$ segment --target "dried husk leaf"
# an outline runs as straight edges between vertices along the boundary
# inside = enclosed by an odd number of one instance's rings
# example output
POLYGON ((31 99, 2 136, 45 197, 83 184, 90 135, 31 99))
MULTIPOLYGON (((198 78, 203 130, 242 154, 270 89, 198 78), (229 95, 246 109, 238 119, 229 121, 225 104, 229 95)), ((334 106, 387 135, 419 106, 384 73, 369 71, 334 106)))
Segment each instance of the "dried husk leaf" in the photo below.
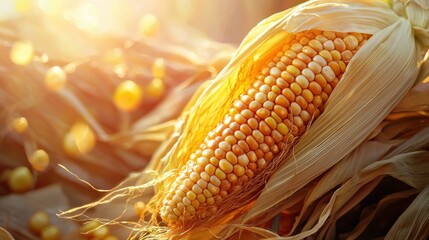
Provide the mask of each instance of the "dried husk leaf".
MULTIPOLYGON (((312 29, 366 33, 374 35, 357 53, 349 64, 348 69, 327 103, 325 111, 295 147, 293 151, 271 177, 260 195, 243 218, 236 218, 218 237, 226 238, 239 229, 233 223, 245 224, 276 207, 314 179, 339 162, 362 142, 397 104, 413 85, 419 71, 421 45, 415 41, 411 23, 403 18, 397 16, 385 1, 311 1, 300 6, 275 15, 267 19, 250 32, 235 56, 227 66, 200 96, 196 105, 183 115, 183 124, 176 129, 179 137, 169 153, 163 158, 165 172, 176 171, 181 168, 205 136, 221 119, 227 111, 226 106, 252 82, 252 75, 270 56, 277 43, 287 38, 289 34, 312 29), (198 135, 191 130, 198 125, 198 135)), ((215 234, 221 227, 211 228, 211 232, 191 230, 185 237, 198 238, 205 234, 215 234)), ((161 199, 165 191, 175 178, 166 178, 154 199, 161 199)), ((227 221, 232 217, 228 215, 218 223, 227 221)))
POLYGON ((398 220, 390 230, 386 236, 386 239, 426 239, 429 234, 429 206, 428 202, 429 194, 429 185, 427 185, 419 194, 417 197, 407 209, 399 218, 398 220))

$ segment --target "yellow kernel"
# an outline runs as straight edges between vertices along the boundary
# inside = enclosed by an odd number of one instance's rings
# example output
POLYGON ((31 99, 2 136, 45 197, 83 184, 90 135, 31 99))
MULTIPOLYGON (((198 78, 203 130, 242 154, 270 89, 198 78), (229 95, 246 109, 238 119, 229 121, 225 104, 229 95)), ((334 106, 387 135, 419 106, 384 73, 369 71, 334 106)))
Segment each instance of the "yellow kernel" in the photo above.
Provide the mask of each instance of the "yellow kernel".
POLYGON ((324 66, 322 69, 322 73, 325 78, 327 81, 328 82, 332 82, 335 78, 336 77, 334 72, 330 66, 324 66))
MULTIPOLYGON (((210 176, 206 171, 205 173, 204 171, 200 173, 200 175, 201 179, 207 182, 209 181, 210 177, 210 176)), ((187 187, 190 189, 192 188, 187 187)))
POLYGON ((165 91, 165 84, 163 80, 159 78, 154 78, 154 79, 150 81, 148 85, 146 87, 146 91, 149 96, 156 98, 158 98, 164 95, 165 91))
POLYGON ((269 125, 271 129, 275 129, 277 125, 277 123, 274 119, 273 117, 269 117, 264 120, 264 121, 269 125))
POLYGON ((286 82, 291 83, 294 81, 294 76, 290 73, 287 71, 282 71, 281 76, 281 78, 285 80, 286 82))
POLYGON ((260 118, 264 119, 270 115, 270 111, 268 109, 264 108, 261 108, 256 111, 256 116, 257 114, 260 118))
POLYGON ((321 42, 317 40, 313 39, 309 41, 308 46, 312 48, 313 49, 318 52, 322 50, 323 48, 323 46, 321 42))
POLYGON ((50 220, 49 216, 46 212, 42 211, 38 211, 34 213, 33 214, 30 218, 28 224, 29 228, 33 233, 38 234, 42 231, 42 229, 50 225, 50 220))
POLYGON ((323 32, 322 34, 327 38, 331 40, 335 39, 336 35, 334 32, 330 31, 323 31, 323 32))
POLYGON ((214 185, 215 184, 209 183, 207 187, 208 190, 214 195, 215 195, 219 194, 220 190, 220 188, 219 187, 214 185))
POLYGON ((342 60, 341 59, 341 53, 337 50, 334 50, 330 51, 331 55, 333 59, 333 60, 338 61, 342 60))
POLYGON ((259 143, 263 143, 264 141, 264 135, 258 130, 254 130, 252 133, 252 135, 257 142, 259 143))
POLYGON ((266 76, 264 79, 264 83, 270 86, 274 85, 276 80, 277 79, 272 76, 266 76))
POLYGON ((295 95, 300 95, 302 91, 302 89, 300 85, 297 83, 295 82, 290 85, 290 89, 292 90, 295 95))
POLYGON ((315 76, 314 72, 308 68, 306 68, 301 71, 303 72, 301 72, 304 77, 310 81, 314 80, 315 76))
POLYGON ((223 159, 219 161, 219 165, 220 169, 226 173, 231 173, 233 170, 233 165, 226 160, 224 159, 223 159))
POLYGON ((210 175, 214 175, 215 173, 216 167, 214 165, 210 164, 208 164, 205 168, 205 172, 206 172, 210 175))
POLYGON ((323 44, 324 49, 328 50, 329 51, 334 50, 335 48, 334 42, 331 40, 327 40, 329 41, 325 41, 323 44))
POLYGON ((272 113, 271 111, 271 117, 278 123, 283 121, 283 119, 278 116, 278 114, 273 111, 272 113))
POLYGON ((315 50, 309 46, 304 46, 302 50, 303 53, 312 58, 313 57, 318 53, 315 50))
POLYGON ((308 64, 308 68, 315 74, 320 73, 322 68, 320 64, 314 61, 313 61, 308 64))
POLYGON ((33 169, 34 169, 37 171, 45 171, 49 164, 49 156, 44 150, 40 149, 38 149, 32 153, 29 159, 29 162, 33 169))
POLYGON ((206 201, 206 197, 202 194, 199 194, 197 195, 197 199, 200 203, 204 203, 206 201))
POLYGON ((233 164, 237 164, 237 157, 233 152, 229 151, 226 154, 226 160, 228 160, 231 164, 235 165, 233 164))
POLYGON ((190 175, 190 179, 195 183, 200 179, 200 175, 198 173, 194 172, 193 171, 190 175))
POLYGON ((15 131, 19 133, 23 133, 27 130, 28 126, 28 122, 26 118, 24 117, 20 117, 12 120, 11 125, 15 131))
POLYGON ((321 66, 322 66, 322 67, 327 65, 327 61, 321 56, 319 55, 317 55, 313 57, 313 61, 317 63, 321 66))
POLYGON ((26 167, 18 167, 14 169, 13 169, 8 179, 8 185, 10 189, 14 192, 24 192, 29 190, 33 188, 34 184, 34 180, 32 175, 28 168, 26 167))
POLYGON ((206 203, 209 205, 213 205, 215 202, 214 198, 213 197, 209 197, 206 199, 206 203))
POLYGON ((304 63, 305 63, 304 66, 305 64, 304 68, 311 60, 311 58, 305 54, 303 53, 299 53, 297 56, 298 59, 304 63))
POLYGON ((195 210, 196 211, 194 207, 191 205, 190 205, 186 207, 187 212, 189 212, 191 214, 195 214, 195 210))
POLYGON ((247 155, 245 154, 244 154, 238 157, 238 163, 243 166, 247 166, 249 163, 249 159, 247 155))
POLYGON ((341 58, 343 61, 347 61, 346 62, 351 60, 353 56, 353 54, 350 50, 346 50, 342 52, 341 53, 341 58))
POLYGON ((196 199, 196 194, 192 191, 188 191, 186 194, 187 197, 192 201, 196 199))
POLYGON ((326 42, 328 40, 325 36, 321 35, 320 36, 320 32, 319 35, 316 36, 315 39, 322 43, 326 42))
POLYGON ((208 189, 204 189, 203 193, 206 198, 210 198, 214 196, 213 195, 208 189))
POLYGON ((12 62, 17 65, 26 65, 30 63, 33 59, 34 54, 34 50, 33 45, 30 41, 22 40, 23 41, 18 41, 14 42, 11 48, 9 57, 12 62))
POLYGON ((266 159, 261 158, 263 159, 258 159, 257 164, 259 169, 263 169, 266 165, 267 164, 265 160, 266 159))
MULTIPOLYGON (((301 60, 297 58, 298 59, 294 59, 292 62, 293 66, 294 66, 300 70, 304 69, 306 67, 306 63, 305 63, 301 60)), ((289 66, 291 66, 290 64, 289 66)))
POLYGON ((244 167, 240 165, 235 165, 234 168, 234 173, 237 174, 235 175, 239 177, 244 175, 246 171, 244 167))
POLYGON ((152 76, 155 78, 161 79, 165 77, 166 73, 166 67, 165 62, 163 58, 157 58, 154 62, 152 66, 152 76))
POLYGON ((269 125, 264 121, 260 121, 259 124, 259 131, 264 135, 269 135, 271 133, 271 129, 269 125))
POLYGON ((354 36, 353 35, 349 35, 344 38, 344 42, 346 46, 347 49, 349 50, 353 50, 357 47, 359 43, 358 39, 354 36))
POLYGON ((141 88, 134 82, 130 80, 129 80, 122 82, 116 89, 114 93, 113 99, 116 106, 120 109, 126 111, 132 111, 137 109, 140 105, 142 100, 143 94, 143 92, 141 88))
POLYGON ((196 194, 200 194, 204 191, 200 188, 202 187, 200 187, 196 184, 192 187, 192 191, 196 193, 196 194))
POLYGON ((95 134, 92 130, 86 123, 82 122, 76 122, 72 127, 68 133, 64 136, 63 141, 63 147, 65 151, 69 154, 74 155, 78 155, 85 154, 89 152, 94 148, 95 144, 95 134))
POLYGON ((313 101, 314 96, 312 92, 310 92, 312 91, 308 89, 304 89, 302 93, 302 95, 307 102, 309 103, 313 101))
POLYGON ((301 110, 301 108, 299 104, 295 102, 292 102, 291 105, 291 111, 294 116, 295 114, 295 116, 300 114, 301 110))
POLYGON ((291 50, 286 50, 288 51, 284 51, 286 52, 284 53, 286 57, 290 58, 291 59, 295 59, 296 57, 296 52, 295 52, 291 50))
POLYGON ((182 202, 185 206, 189 206, 191 203, 190 199, 187 197, 183 197, 182 202))
POLYGON ((288 134, 289 130, 289 128, 285 125, 287 124, 281 123, 279 125, 278 123, 277 130, 283 135, 284 135, 288 134))
POLYGON ((286 108, 282 106, 278 105, 275 105, 274 110, 274 111, 281 119, 285 119, 287 116, 288 112, 286 108))
POLYGON ((270 69, 270 75, 276 77, 280 76, 281 70, 279 68, 275 67, 274 67, 270 69))
POLYGON ((159 23, 158 18, 151 14, 146 14, 148 15, 143 16, 140 21, 139 24, 139 31, 140 35, 146 37, 150 37, 156 35, 158 31, 159 27, 159 23))
POLYGON ((220 186, 221 182, 221 180, 217 177, 213 175, 210 177, 210 183, 211 183, 216 186, 220 186))
POLYGON ((225 142, 230 143, 228 144, 233 145, 237 143, 237 139, 233 136, 232 135, 228 136, 225 138, 225 142))
POLYGON ((295 43, 291 45, 290 49, 297 53, 301 52, 303 46, 302 45, 298 43, 295 43))
POLYGON ((41 232, 40 236, 41 240, 59 240, 61 236, 59 228, 56 226, 50 225, 52 226, 45 227, 41 232))
POLYGON ((335 49, 341 52, 345 50, 346 50, 346 46, 344 42, 341 38, 338 38, 334 39, 334 41, 335 49))
POLYGON ((311 115, 307 112, 309 111, 303 110, 302 111, 300 115, 301 119, 306 123, 310 121, 311 119, 311 115))
POLYGON ((305 76, 301 75, 297 76, 295 80, 301 88, 306 89, 304 88, 308 88, 309 82, 305 76))
POLYGON ((319 52, 319 55, 323 57, 327 62, 329 62, 333 60, 333 58, 330 52, 326 50, 323 50, 319 52))
POLYGON ((291 75, 295 77, 299 75, 300 73, 300 71, 296 66, 292 65, 288 65, 286 69, 287 72, 291 74, 291 75))
POLYGON ((58 66, 54 66, 47 71, 45 75, 44 82, 46 88, 51 91, 57 91, 63 88, 64 88, 65 85, 67 81, 67 76, 65 72, 62 68, 58 66))

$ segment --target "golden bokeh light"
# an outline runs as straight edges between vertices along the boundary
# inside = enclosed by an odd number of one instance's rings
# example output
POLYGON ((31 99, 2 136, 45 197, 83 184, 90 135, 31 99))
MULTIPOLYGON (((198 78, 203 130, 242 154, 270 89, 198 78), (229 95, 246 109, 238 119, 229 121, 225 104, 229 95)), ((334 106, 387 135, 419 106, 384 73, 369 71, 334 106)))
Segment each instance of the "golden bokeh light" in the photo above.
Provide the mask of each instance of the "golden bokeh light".
POLYGON ((29 158, 29 162, 33 169, 40 172, 43 171, 45 171, 49 164, 49 155, 43 149, 39 149, 35 151, 34 151, 29 158))
POLYGON ((14 130, 19 133, 23 133, 27 130, 28 126, 28 122, 26 118, 24 117, 19 117, 12 120, 11 125, 14 130))
POLYGON ((34 55, 34 50, 33 45, 31 41, 23 40, 19 41, 14 42, 11 48, 10 55, 10 59, 14 64, 21 65, 26 65, 30 63, 33 59, 34 55))
POLYGON ((72 127, 68 133, 64 136, 63 141, 63 147, 66 152, 71 155, 80 155, 89 153, 94 147, 96 143, 96 139, 95 134, 91 128, 86 123, 82 122, 76 122, 72 127))
POLYGON ((127 80, 118 85, 114 93, 113 100, 116 106, 120 109, 124 111, 133 111, 137 109, 140 105, 142 101, 143 97, 143 92, 140 86, 135 83, 134 81, 128 80, 127 80))
POLYGON ((51 68, 46 72, 44 81, 45 85, 46 88, 51 91, 57 91, 63 88, 66 84, 67 80, 67 76, 65 72, 62 68, 58 66, 55 66, 51 68))
POLYGON ((141 36, 146 37, 151 37, 156 35, 159 29, 159 21, 157 17, 151 14, 145 14, 141 19, 139 23, 139 32, 141 36))

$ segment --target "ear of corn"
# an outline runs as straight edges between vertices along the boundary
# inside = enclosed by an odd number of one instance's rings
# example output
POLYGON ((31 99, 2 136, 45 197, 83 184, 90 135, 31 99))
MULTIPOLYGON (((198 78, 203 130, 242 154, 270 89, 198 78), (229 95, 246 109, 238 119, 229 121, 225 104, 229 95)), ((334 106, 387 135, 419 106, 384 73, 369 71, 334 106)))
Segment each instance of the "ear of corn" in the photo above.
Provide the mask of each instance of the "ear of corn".
MULTIPOLYGON (((186 236, 197 239, 212 234, 226 238, 239 229, 237 225, 250 223, 261 215, 273 216, 277 213, 279 204, 339 161, 361 143, 365 138, 411 87, 419 71, 419 58, 422 42, 416 42, 414 37, 421 38, 421 32, 413 32, 412 23, 398 16, 385 1, 338 1, 311 1, 300 6, 275 15, 262 22, 245 38, 236 55, 214 81, 194 101, 194 107, 186 109, 174 135, 177 141, 163 158, 163 172, 174 175, 159 184, 158 193, 153 199, 155 203, 155 214, 159 213, 165 222, 175 229, 203 226, 190 231, 186 236), (239 195, 249 196, 245 190, 256 190, 243 186, 255 184, 254 178, 262 182, 260 186, 266 183, 266 187, 252 204, 233 212, 234 208, 247 204, 239 195), (265 175, 258 178, 272 162, 274 156, 280 154, 281 164, 268 181, 265 175), (290 49, 295 54, 288 65, 282 66, 281 58, 290 49), (300 142, 294 146, 294 154, 285 155, 291 142, 299 136, 300 142), (333 41, 334 50, 329 41, 329 34, 341 35, 342 43, 333 41), (307 63, 303 60, 310 52, 303 48, 310 45, 316 52, 307 63), (324 85, 320 76, 331 79, 327 65, 334 73, 334 79, 324 85), (321 97, 321 104, 310 113, 308 108, 321 97), (275 99, 283 95, 287 100, 284 107, 275 99), (274 109, 277 104, 287 109, 285 114, 274 109), (338 74, 331 62, 343 65, 338 74), (280 133, 277 143, 272 135, 275 130, 280 133), (240 127, 247 124, 251 129, 243 132, 240 127), (294 99, 289 101, 287 91, 293 92, 294 99), (371 35, 371 39, 361 49, 362 43, 371 35), (273 106, 263 104, 273 98, 273 106), (317 119, 309 131, 307 124, 317 119), (245 141, 248 147, 239 145, 239 140, 245 141), (310 82, 316 82, 322 89, 314 85, 310 88, 310 82), (316 62, 321 66, 320 73, 318 67, 309 62, 316 62), (236 205, 225 204, 228 200, 236 205), (303 47, 293 46, 297 42, 303 47), (204 227, 210 226, 210 233, 204 227)), ((258 228, 247 230, 261 233, 258 228)))
POLYGON ((347 65, 354 55, 367 40, 369 36, 365 34, 332 32, 326 31, 312 30, 298 33, 284 42, 281 48, 266 65, 257 76, 246 76, 253 81, 251 86, 239 95, 233 102, 222 122, 214 129, 210 131, 198 149, 192 153, 188 162, 173 184, 164 200, 161 210, 161 217, 168 223, 174 225, 185 225, 190 221, 194 221, 215 215, 223 203, 227 202, 228 195, 240 194, 243 188, 249 188, 249 184, 255 176, 262 173, 278 154, 303 134, 312 120, 317 119, 323 110, 326 102, 343 75, 347 65))

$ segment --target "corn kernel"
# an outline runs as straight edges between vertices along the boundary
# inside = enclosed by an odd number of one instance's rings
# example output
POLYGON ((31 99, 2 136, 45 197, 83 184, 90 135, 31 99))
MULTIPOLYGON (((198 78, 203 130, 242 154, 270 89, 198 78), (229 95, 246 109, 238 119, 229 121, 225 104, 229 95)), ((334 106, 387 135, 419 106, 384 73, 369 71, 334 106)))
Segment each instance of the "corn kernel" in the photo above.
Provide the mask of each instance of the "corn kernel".
POLYGON ((134 82, 130 80, 127 80, 118 85, 114 93, 113 99, 116 106, 120 109, 126 111, 133 111, 137 109, 140 105, 142 100, 143 94, 143 92, 141 88, 134 82))

